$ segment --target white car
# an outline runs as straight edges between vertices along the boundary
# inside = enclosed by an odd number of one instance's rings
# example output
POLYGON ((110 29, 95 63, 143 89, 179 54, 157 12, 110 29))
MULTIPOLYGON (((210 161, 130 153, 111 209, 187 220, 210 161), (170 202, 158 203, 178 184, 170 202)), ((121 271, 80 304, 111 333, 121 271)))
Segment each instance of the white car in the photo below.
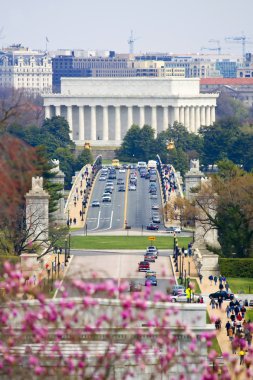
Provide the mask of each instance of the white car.
POLYGON ((135 185, 131 185, 130 183, 129 187, 129 191, 136 191, 136 186, 135 185))
POLYGON ((182 294, 175 295, 171 295, 171 302, 175 303, 176 302, 187 302, 187 300, 186 293, 180 293, 182 294))
POLYGON ((125 173, 125 169, 124 168, 120 168, 119 171, 119 173, 125 173))

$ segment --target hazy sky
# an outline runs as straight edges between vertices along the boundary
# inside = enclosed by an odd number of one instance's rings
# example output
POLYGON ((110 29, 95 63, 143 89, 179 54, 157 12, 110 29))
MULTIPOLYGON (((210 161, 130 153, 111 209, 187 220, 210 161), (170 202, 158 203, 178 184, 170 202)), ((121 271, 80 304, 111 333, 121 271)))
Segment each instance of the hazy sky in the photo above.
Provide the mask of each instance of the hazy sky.
MULTIPOLYGON (((202 46, 216 46, 207 41, 211 39, 219 39, 226 52, 241 52, 241 45, 224 43, 224 37, 244 34, 253 39, 253 0, 125 0, 22 0, 1 0, 0 15, 0 28, 2 28, 0 44, 4 46, 14 43, 21 43, 32 48, 45 49, 45 36, 49 38, 48 50, 60 48, 102 49, 115 50, 119 52, 128 52, 128 46, 127 42, 132 28, 137 39, 135 43, 135 52, 157 51, 168 52, 198 52, 202 46)), ((248 45, 248 50, 253 51, 253 45, 248 45)))

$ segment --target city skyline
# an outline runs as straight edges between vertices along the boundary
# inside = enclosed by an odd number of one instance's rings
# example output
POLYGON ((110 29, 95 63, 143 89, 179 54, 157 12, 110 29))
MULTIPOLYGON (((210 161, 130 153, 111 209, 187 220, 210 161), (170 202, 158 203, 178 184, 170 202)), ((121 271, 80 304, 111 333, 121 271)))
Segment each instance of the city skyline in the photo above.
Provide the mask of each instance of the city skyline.
MULTIPOLYGON (((133 30, 135 39, 135 53, 153 51, 176 53, 189 53, 200 52, 202 47, 216 47, 216 43, 208 42, 212 39, 219 40, 224 53, 231 53, 240 54, 242 50, 240 43, 225 43, 224 38, 230 36, 240 36, 244 34, 253 40, 253 33, 251 21, 251 14, 252 4, 250 0, 243 0, 243 17, 238 17, 238 5, 235 0, 211 1, 204 5, 200 0, 195 0, 194 3, 183 0, 179 3, 162 0, 158 0, 154 5, 149 1, 138 0, 138 4, 132 0, 121 4, 115 0, 104 2, 89 3, 85 0, 74 0, 70 3, 65 0, 46 1, 37 5, 31 0, 26 0, 21 3, 16 0, 12 0, 1 5, 2 12, 4 16, 0 22, 1 36, 0 44, 4 47, 14 43, 20 43, 33 49, 46 49, 46 37, 48 38, 47 49, 52 50, 58 49, 111 50, 124 53, 129 52, 128 40, 130 36, 130 31, 133 30)), ((246 51, 253 51, 253 44, 246 45, 246 51)))

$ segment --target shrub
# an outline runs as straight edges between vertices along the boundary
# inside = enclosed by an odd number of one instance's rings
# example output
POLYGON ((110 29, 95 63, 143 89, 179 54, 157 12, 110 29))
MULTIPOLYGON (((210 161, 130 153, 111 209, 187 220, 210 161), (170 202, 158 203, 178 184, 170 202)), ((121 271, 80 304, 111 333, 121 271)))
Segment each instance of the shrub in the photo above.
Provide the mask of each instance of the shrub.
POLYGON ((248 259, 240 258, 242 259, 224 258, 219 258, 219 262, 220 270, 221 274, 227 277, 235 277, 248 278, 253 277, 253 259, 247 258, 248 259))

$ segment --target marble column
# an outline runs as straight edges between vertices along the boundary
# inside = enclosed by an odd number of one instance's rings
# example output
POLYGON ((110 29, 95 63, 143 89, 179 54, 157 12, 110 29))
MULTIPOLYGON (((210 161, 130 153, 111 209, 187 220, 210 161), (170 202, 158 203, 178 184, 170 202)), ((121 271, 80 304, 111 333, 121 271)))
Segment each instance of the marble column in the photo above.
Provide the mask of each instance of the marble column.
POLYGON ((73 135, 72 120, 72 106, 67 106, 67 120, 69 125, 70 133, 70 138, 73 139, 73 135))
POLYGON ((211 106, 211 126, 215 121, 215 106, 211 106))
POLYGON ((128 130, 133 124, 133 109, 131 105, 129 108, 128 106, 128 130))
POLYGON ((151 118, 151 127, 154 129, 155 137, 157 136, 157 111, 156 106, 152 106, 151 109, 152 109, 151 118))
POLYGON ((174 123, 175 121, 179 122, 179 107, 174 107, 174 123))
POLYGON ((179 122, 184 125, 185 122, 184 117, 184 108, 182 105, 179 110, 179 122))
POLYGON ((108 106, 104 106, 103 109, 103 138, 102 138, 103 140, 108 141, 109 137, 109 128, 108 111, 108 106))
POLYGON ((45 118, 51 118, 51 115, 50 106, 45 106, 45 118))
POLYGON ((195 107, 193 106, 191 107, 190 108, 190 124, 189 128, 190 132, 195 132, 195 107))
POLYGON ((206 107, 202 106, 200 108, 200 124, 201 126, 205 126, 206 125, 205 120, 205 108, 206 107))
POLYGON ((56 107, 55 105, 55 116, 61 116, 61 106, 57 105, 56 107))
POLYGON ((169 123, 168 107, 163 107, 163 129, 164 131, 167 130, 169 123))
POLYGON ((85 138, 84 127, 85 129, 84 124, 84 106, 79 106, 79 140, 84 141, 85 138))
POLYGON ((195 131, 193 132, 197 133, 200 127, 200 108, 198 105, 195 109, 195 131))
POLYGON ((97 130, 96 125, 96 106, 91 106, 91 140, 96 141, 96 132, 97 134, 96 128, 97 130))
POLYGON ((184 111, 185 115, 184 113, 185 125, 186 129, 189 131, 190 122, 189 117, 189 108, 187 105, 185 108, 184 106, 184 111))
POLYGON ((116 141, 120 141, 121 139, 121 128, 120 111, 120 106, 115 106, 115 139, 116 141))
POLYGON ((210 115, 211 117, 210 110, 210 106, 206 106, 205 110, 206 126, 210 126, 211 124, 211 120, 210 115))
POLYGON ((139 124, 140 123, 139 125, 141 129, 144 125, 145 123, 145 110, 144 106, 141 106, 139 107, 140 111, 140 120, 139 124))

